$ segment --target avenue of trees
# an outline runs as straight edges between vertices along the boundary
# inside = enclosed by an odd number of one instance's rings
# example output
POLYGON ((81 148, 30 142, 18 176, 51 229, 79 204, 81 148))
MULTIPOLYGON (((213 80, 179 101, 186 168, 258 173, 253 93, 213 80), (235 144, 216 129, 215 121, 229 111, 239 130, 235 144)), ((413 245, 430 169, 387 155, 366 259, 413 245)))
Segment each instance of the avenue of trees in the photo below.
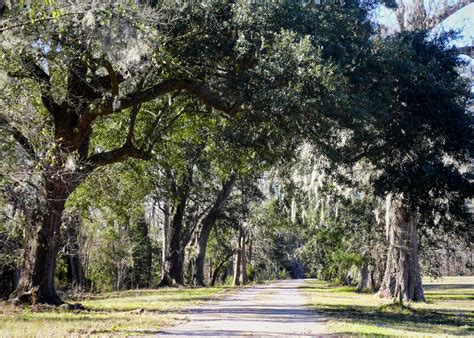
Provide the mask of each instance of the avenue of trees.
POLYGON ((44 303, 59 305, 70 290, 102 291, 181 285, 241 284, 264 279, 308 276, 337 281, 402 301, 424 301, 421 275, 473 273, 469 252, 472 242, 474 184, 471 161, 474 147, 470 81, 459 74, 464 64, 457 49, 449 45, 456 32, 433 34, 430 30, 454 10, 469 4, 463 1, 431 14, 418 1, 409 14, 403 3, 352 0, 318 3, 299 1, 120 2, 92 1, 71 2, 60 1, 8 2, 0 10, 0 159, 0 294, 15 303, 44 303), (399 29, 389 34, 370 18, 381 5, 396 11, 399 29))

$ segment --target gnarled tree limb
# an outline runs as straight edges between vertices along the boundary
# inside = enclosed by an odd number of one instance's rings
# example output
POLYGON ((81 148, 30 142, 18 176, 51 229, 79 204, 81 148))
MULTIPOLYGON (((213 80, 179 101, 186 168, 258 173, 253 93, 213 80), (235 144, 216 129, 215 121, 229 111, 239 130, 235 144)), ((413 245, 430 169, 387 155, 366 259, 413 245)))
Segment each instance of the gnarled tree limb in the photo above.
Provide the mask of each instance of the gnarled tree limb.
POLYGON ((87 159, 84 171, 86 172, 90 172, 99 167, 106 165, 120 162, 128 158, 134 158, 143 160, 147 160, 151 159, 151 154, 144 151, 136 147, 130 142, 124 143, 121 147, 108 151, 94 154, 87 159))

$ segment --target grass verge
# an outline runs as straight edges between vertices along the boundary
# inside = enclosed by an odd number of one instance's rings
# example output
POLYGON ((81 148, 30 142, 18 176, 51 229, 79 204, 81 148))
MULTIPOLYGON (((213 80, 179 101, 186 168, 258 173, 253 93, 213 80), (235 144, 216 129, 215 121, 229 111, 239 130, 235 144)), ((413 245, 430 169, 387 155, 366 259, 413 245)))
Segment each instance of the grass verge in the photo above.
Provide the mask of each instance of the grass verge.
POLYGON ((439 280, 424 280, 426 303, 412 303, 407 306, 396 305, 390 300, 380 298, 376 295, 356 293, 354 288, 332 286, 326 282, 311 280, 307 281, 304 287, 304 292, 310 297, 310 307, 329 318, 328 327, 329 332, 336 335, 419 336, 452 336, 461 335, 470 336, 474 335, 474 277, 447 277, 439 280))
POLYGON ((144 290, 107 293, 89 297, 80 302, 86 307, 86 311, 72 311, 49 307, 27 307, 23 308, 13 307, 5 303, 0 303, 0 337, 9 336, 56 336, 95 335, 100 336, 109 334, 118 335, 148 335, 157 334, 163 326, 169 325, 186 318, 186 309, 206 301, 220 298, 233 289, 229 287, 214 287, 212 288, 169 288, 153 290, 144 290))

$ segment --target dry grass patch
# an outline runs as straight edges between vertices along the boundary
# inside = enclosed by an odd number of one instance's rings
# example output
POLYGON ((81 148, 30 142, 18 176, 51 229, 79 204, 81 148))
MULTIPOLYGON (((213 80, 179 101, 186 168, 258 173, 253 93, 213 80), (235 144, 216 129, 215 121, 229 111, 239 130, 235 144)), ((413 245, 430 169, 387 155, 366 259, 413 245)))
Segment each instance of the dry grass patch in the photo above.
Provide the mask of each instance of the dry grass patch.
POLYGON ((219 298, 227 294, 232 288, 215 287, 217 288, 185 288, 181 289, 171 288, 152 290, 129 291, 109 293, 92 296, 82 300, 81 303, 86 307, 86 311, 73 311, 52 307, 26 307, 21 309, 4 303, 0 303, 0 336, 54 336, 77 335, 102 335, 106 334, 123 335, 148 335, 157 334, 163 326, 171 325, 177 321, 185 319, 187 309, 203 302, 219 298))
POLYGON ((390 300, 380 298, 376 295, 356 293, 354 288, 332 286, 325 282, 319 281, 307 281, 304 291, 309 295, 311 302, 310 306, 330 319, 328 328, 331 333, 339 335, 381 335, 404 336, 439 336, 474 335, 474 277, 447 277, 439 280, 424 280, 426 303, 412 303, 405 306, 394 305, 390 300))

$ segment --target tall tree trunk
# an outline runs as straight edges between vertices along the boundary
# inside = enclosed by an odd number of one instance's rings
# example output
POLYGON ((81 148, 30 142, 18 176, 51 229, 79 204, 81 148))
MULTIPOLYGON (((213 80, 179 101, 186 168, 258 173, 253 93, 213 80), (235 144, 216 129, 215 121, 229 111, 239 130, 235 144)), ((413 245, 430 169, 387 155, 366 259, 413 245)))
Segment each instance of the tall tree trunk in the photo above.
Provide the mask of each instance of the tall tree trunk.
POLYGON ((177 197, 177 203, 173 207, 173 215, 170 223, 165 254, 165 260, 163 266, 163 272, 159 287, 168 286, 179 285, 183 284, 184 251, 185 249, 182 244, 182 237, 184 217, 189 196, 192 185, 193 175, 193 166, 189 165, 187 173, 183 175, 182 180, 179 186, 176 183, 171 172, 167 172, 168 178, 172 181, 171 188, 173 195, 177 197))
POLYGON ((240 247, 239 249, 235 255, 234 268, 233 285, 238 286, 240 285, 241 269, 241 252, 240 247))
POLYGON ((402 199, 398 198, 393 200, 391 207, 389 226, 389 247, 387 255, 387 260, 384 277, 379 292, 382 297, 392 297, 399 301, 424 301, 424 295, 421 278, 418 256, 416 224, 416 213, 405 206, 402 199))
POLYGON ((11 294, 10 299, 16 301, 33 304, 40 303, 46 303, 54 305, 58 305, 63 303, 56 293, 54 282, 54 278, 58 245, 60 238, 60 232, 61 220, 66 200, 69 195, 67 185, 63 179, 59 178, 51 178, 55 175, 50 175, 45 179, 46 201, 46 209, 43 214, 37 213, 30 223, 21 271, 20 279, 16 290, 11 294))
POLYGON ((241 236, 241 265, 242 265, 241 269, 242 281, 242 285, 246 285, 247 283, 247 270, 246 251, 246 242, 245 244, 246 238, 245 232, 242 226, 240 231, 242 232, 241 236))
POLYGON ((168 203, 169 202, 165 200, 162 211, 163 211, 164 217, 163 227, 162 240, 163 241, 162 246, 162 276, 164 276, 166 272, 165 267, 167 256, 169 253, 169 239, 170 217, 170 208, 168 203))
POLYGON ((238 248, 238 249, 235 256, 234 266, 234 270, 233 285, 237 286, 241 284, 241 269, 242 249, 241 245, 242 243, 241 239, 242 233, 239 229, 238 248))
POLYGON ((205 286, 204 279, 204 268, 207 245, 212 228, 219 217, 230 195, 236 180, 236 174, 231 174, 228 180, 224 183, 211 208, 207 215, 203 219, 200 226, 200 231, 197 238, 197 252, 195 264, 194 284, 200 286, 205 286))
POLYGON ((221 280, 222 284, 225 284, 228 276, 232 267, 231 265, 228 265, 221 275, 221 280))
POLYGON ((205 286, 204 279, 204 268, 207 245, 211 230, 212 226, 202 224, 201 230, 197 239, 197 252, 196 254, 195 265, 194 284, 198 286, 205 286))
POLYGON ((369 279, 370 285, 370 289, 372 293, 376 292, 378 288, 378 286, 375 275, 376 271, 375 270, 375 266, 372 266, 372 268, 369 273, 369 275, 370 281, 369 279))
POLYGON ((65 258, 67 267, 67 277, 68 281, 72 286, 81 288, 85 287, 85 279, 84 270, 80 253, 80 229, 82 222, 80 214, 76 211, 67 217, 67 221, 63 219, 63 223, 66 223, 65 250, 66 254, 65 258))
POLYGON ((360 273, 360 280, 359 285, 357 290, 358 292, 362 292, 367 290, 369 286, 368 287, 369 281, 369 265, 367 261, 365 259, 362 264, 362 267, 360 273))
POLYGON ((212 274, 211 280, 210 282, 210 286, 214 286, 217 280, 220 269, 227 263, 232 256, 234 254, 229 254, 231 255, 226 256, 216 267, 212 274))
POLYGON ((176 284, 183 285, 183 266, 181 250, 181 234, 183 225, 184 209, 184 205, 178 205, 172 219, 169 230, 168 243, 166 247, 166 254, 165 261, 163 265, 163 276, 158 286, 171 286, 176 284))
POLYGON ((213 272, 213 261, 210 257, 209 260, 209 272, 208 270, 209 275, 208 277, 210 281, 211 280, 213 275, 212 270, 213 272))
POLYGON ((84 288, 85 286, 85 278, 82 260, 79 254, 75 253, 67 255, 68 280, 71 283, 73 287, 84 288))

